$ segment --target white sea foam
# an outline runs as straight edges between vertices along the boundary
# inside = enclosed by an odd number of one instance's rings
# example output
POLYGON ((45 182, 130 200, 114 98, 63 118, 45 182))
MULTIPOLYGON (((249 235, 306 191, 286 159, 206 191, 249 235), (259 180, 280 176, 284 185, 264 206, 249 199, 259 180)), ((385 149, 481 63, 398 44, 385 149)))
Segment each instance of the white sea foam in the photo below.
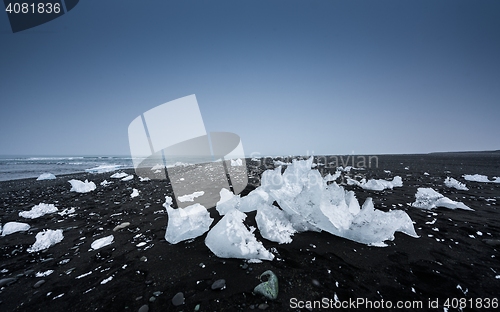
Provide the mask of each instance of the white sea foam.
POLYGON ((123 167, 122 165, 101 165, 93 168, 85 169, 85 172, 92 173, 105 173, 115 171, 123 167))

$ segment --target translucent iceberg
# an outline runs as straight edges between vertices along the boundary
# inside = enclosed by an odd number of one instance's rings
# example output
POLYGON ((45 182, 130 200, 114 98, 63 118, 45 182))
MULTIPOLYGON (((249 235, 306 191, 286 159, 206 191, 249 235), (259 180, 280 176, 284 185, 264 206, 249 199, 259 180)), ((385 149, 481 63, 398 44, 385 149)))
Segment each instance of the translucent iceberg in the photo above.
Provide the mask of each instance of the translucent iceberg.
POLYGON ((0 227, 1 235, 4 236, 12 234, 18 232, 26 231, 30 229, 30 225, 26 223, 16 222, 8 222, 3 226, 3 230, 0 225, 0 227))
POLYGON ((110 235, 96 240, 91 244, 91 248, 95 250, 96 250, 109 245, 113 243, 114 239, 114 235, 110 235))
POLYGON ((259 231, 263 238, 276 242, 280 244, 293 242, 291 236, 297 232, 286 213, 275 206, 263 203, 257 209, 257 213, 255 218, 259 231))
POLYGON ((69 190, 71 191, 79 193, 86 193, 92 191, 96 189, 96 186, 94 182, 88 182, 88 180, 83 181, 73 179, 68 181, 72 186, 73 187, 69 190))
POLYGON ((133 188, 133 190, 130 196, 132 197, 130 198, 134 198, 139 196, 139 191, 137 189, 133 188))
POLYGON ((395 176, 392 181, 389 181, 381 179, 371 179, 367 181, 364 178, 360 181, 355 180, 347 177, 347 181, 348 185, 356 185, 364 189, 369 190, 381 191, 387 189, 392 189, 395 187, 401 187, 404 185, 400 176, 395 176))
POLYGON ((49 180, 56 179, 56 176, 54 174, 50 173, 43 173, 35 180, 49 180))
POLYGON ((268 194, 259 188, 256 189, 243 198, 240 197, 240 195, 235 195, 230 191, 228 189, 222 188, 220 192, 220 200, 216 204, 216 209, 220 215, 225 215, 228 211, 232 209, 236 209, 242 212, 248 212, 255 211, 257 205, 263 202, 267 202, 270 198, 268 194))
MULTIPOLYGON (((335 235, 362 243, 374 245, 383 246, 385 240, 394 240, 394 231, 399 231, 414 237, 418 237, 414 230, 413 224, 409 216, 403 211, 392 211, 386 212, 375 210, 371 199, 367 199, 361 210, 358 200, 352 191, 345 191, 344 188, 334 183, 328 185, 326 179, 322 178, 318 170, 311 170, 313 158, 307 160, 295 161, 281 175, 281 166, 263 173, 261 181, 261 188, 268 193, 279 205, 284 212, 289 215, 289 219, 297 231, 321 229, 335 235)), ((400 178, 395 178, 392 182, 387 180, 393 187, 402 184, 400 178)))
POLYGON ((235 209, 232 209, 226 213, 222 219, 209 231, 205 240, 206 246, 217 256, 223 258, 234 258, 251 259, 272 260, 275 256, 267 250, 255 237, 253 232, 256 228, 247 229, 243 222, 246 217, 245 213, 235 209))
POLYGON ((33 219, 38 218, 46 214, 48 214, 53 213, 58 211, 54 204, 49 204, 41 203, 35 206, 31 209, 32 210, 19 212, 19 216, 25 218, 33 219))
POLYGON ((456 209, 473 210, 461 202, 457 202, 452 200, 437 192, 431 188, 418 188, 415 196, 417 200, 411 206, 422 209, 432 209, 438 207, 442 207, 452 209, 456 209))
POLYGON ((175 209, 171 207, 172 202, 172 198, 166 195, 166 200, 164 204, 168 214, 168 223, 165 238, 169 243, 176 244, 182 241, 198 237, 202 235, 209 230, 211 223, 212 225, 213 220, 205 207, 198 203, 182 208, 175 209))
POLYGON ((57 230, 45 230, 41 232, 37 233, 35 238, 36 240, 34 244, 29 248, 26 250, 30 253, 31 253, 47 249, 52 246, 62 241, 64 237, 63 235, 63 231, 59 229, 57 230))
POLYGON ((444 182, 445 186, 449 187, 450 188, 454 188, 458 190, 462 190, 467 191, 469 190, 466 185, 453 178, 447 177, 444 182))

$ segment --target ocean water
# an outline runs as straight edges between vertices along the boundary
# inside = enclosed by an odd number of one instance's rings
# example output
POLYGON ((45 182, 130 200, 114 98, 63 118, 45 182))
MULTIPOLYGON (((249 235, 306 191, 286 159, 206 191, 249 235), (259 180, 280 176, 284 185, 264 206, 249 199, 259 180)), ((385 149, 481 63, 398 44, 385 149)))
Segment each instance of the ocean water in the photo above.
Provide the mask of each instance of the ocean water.
POLYGON ((51 173, 57 176, 65 174, 84 172, 88 169, 94 168, 100 166, 112 165, 117 167, 117 169, 124 169, 133 168, 132 158, 129 156, 0 156, 0 181, 14 180, 28 178, 35 178, 44 173, 51 173))

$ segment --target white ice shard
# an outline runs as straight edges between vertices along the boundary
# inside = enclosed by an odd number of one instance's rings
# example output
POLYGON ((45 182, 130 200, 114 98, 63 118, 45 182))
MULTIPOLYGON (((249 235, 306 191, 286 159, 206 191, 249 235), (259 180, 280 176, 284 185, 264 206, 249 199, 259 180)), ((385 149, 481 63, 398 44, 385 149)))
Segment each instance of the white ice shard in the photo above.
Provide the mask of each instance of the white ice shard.
POLYGON ((216 208, 220 215, 225 215, 228 211, 232 209, 236 209, 243 212, 248 212, 255 211, 258 204, 262 202, 268 202, 270 198, 269 195, 260 188, 258 188, 253 191, 246 196, 242 198, 238 195, 235 195, 230 191, 228 189, 222 188, 220 192, 220 200, 216 204, 216 208))
POLYGON ((195 198, 199 197, 204 195, 204 191, 197 191, 190 194, 185 195, 181 196, 178 196, 178 200, 181 202, 186 202, 188 201, 193 202, 195 198))
POLYGON ((165 235, 165 238, 169 243, 176 244, 182 241, 198 237, 202 235, 209 230, 211 223, 212 225, 213 220, 205 207, 198 203, 182 208, 175 209, 171 207, 172 202, 172 198, 166 195, 166 200, 163 206, 166 208, 168 215, 168 223, 165 235))
POLYGON ((94 182, 86 180, 83 182, 79 180, 74 179, 67 181, 71 184, 72 188, 69 190, 71 191, 79 193, 86 193, 92 191, 96 189, 96 186, 94 182))
POLYGON ((110 182, 106 180, 103 181, 99 184, 102 186, 106 186, 111 184, 114 182, 110 182))
POLYGON ((34 244, 29 248, 26 250, 30 253, 31 253, 47 249, 52 246, 62 241, 64 237, 63 235, 63 231, 59 229, 57 230, 45 230, 38 233, 37 233, 35 238, 36 240, 34 244))
POLYGON ((128 174, 124 172, 117 172, 110 176, 110 178, 113 178, 120 179, 128 176, 128 174))
POLYGON ((139 196, 139 191, 137 189, 133 188, 133 190, 130 196, 132 197, 130 198, 134 198, 138 196, 139 196))
POLYGON ((395 176, 392 181, 389 181, 381 179, 371 179, 367 181, 364 178, 360 181, 355 180, 347 177, 347 181, 348 185, 356 185, 364 189, 369 190, 381 191, 387 189, 392 189, 395 187, 401 187, 404 185, 400 176, 395 176))
POLYGON ((465 184, 453 178, 447 177, 444 181, 445 186, 449 187, 450 188, 454 188, 458 190, 462 190, 466 191, 469 190, 465 184))
POLYGON ((41 203, 35 206, 31 209, 32 210, 19 212, 19 216, 22 217, 26 218, 33 219, 43 216, 43 215, 53 213, 58 211, 57 206, 56 208, 54 204, 49 204, 41 203))
POLYGON ((121 179, 121 181, 129 181, 133 179, 134 177, 134 175, 127 175, 127 176, 121 179))
POLYGON ((43 173, 41 174, 40 174, 38 178, 35 180, 49 180, 56 179, 56 176, 54 174, 50 173, 43 173))
POLYGON ((26 223, 16 222, 8 222, 3 226, 3 230, 0 224, 0 227, 1 235, 4 236, 12 234, 17 232, 26 231, 30 229, 30 225, 26 223))
POLYGON ((275 256, 267 250, 256 238, 253 233, 255 228, 248 229, 243 222, 246 217, 244 213, 236 209, 232 209, 226 213, 222 219, 209 231, 205 240, 206 246, 217 256, 223 258, 261 259, 262 260, 272 260, 275 256))
POLYGON ((411 205, 416 208, 425 209, 429 210, 438 207, 442 207, 452 209, 456 209, 473 210, 461 202, 457 202, 450 199, 439 193, 431 188, 418 188, 415 196, 417 200, 411 205))
POLYGON ((470 175, 466 174, 462 176, 464 177, 464 179, 468 181, 476 182, 480 182, 485 183, 492 182, 494 181, 490 181, 487 176, 478 174, 470 175))
POLYGON ((114 235, 110 235, 96 240, 91 244, 91 248, 95 250, 96 250, 109 245, 113 243, 114 239, 114 235))

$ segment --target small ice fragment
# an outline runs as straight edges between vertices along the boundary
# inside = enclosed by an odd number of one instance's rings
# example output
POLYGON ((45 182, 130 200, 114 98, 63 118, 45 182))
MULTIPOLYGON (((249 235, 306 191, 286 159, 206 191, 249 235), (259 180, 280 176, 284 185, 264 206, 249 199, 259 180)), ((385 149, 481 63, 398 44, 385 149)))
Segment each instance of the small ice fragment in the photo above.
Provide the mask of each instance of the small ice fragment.
POLYGON ((144 177, 144 178, 139 176, 140 183, 141 182, 148 181, 152 180, 148 177, 144 177))
POLYGON ((21 217, 33 219, 38 218, 46 214, 48 214, 53 213, 58 211, 54 204, 49 204, 41 203, 35 206, 31 209, 32 210, 19 212, 19 216, 21 217))
POLYGON ((76 277, 76 279, 80 279, 89 275, 93 273, 92 272, 91 270, 90 272, 82 274, 82 275, 76 277))
POLYGON ((96 167, 88 169, 85 169, 85 172, 92 173, 105 173, 114 171, 119 169, 123 165, 101 165, 96 167))
POLYGON ((404 185, 400 176, 395 176, 392 181, 389 181, 381 179, 375 180, 376 179, 371 179, 367 181, 364 178, 360 181, 355 180, 348 177, 347 178, 347 184, 350 185, 356 185, 364 189, 369 190, 381 191, 387 189, 392 189, 395 187, 401 187, 404 185))
POLYGON ((194 193, 181 196, 178 196, 178 200, 181 202, 188 202, 186 201, 193 202, 194 200, 194 198, 199 197, 203 195, 204 195, 204 191, 196 191, 198 192, 194 192, 194 193))
POLYGON ((101 281, 100 284, 103 285, 109 282, 113 279, 113 276, 109 276, 109 277, 101 281))
POLYGON ((3 226, 2 235, 3 236, 9 235, 14 233, 19 232, 26 231, 30 229, 30 225, 26 223, 16 222, 8 222, 3 226))
POLYGON ((210 216, 210 214, 205 207, 198 203, 184 208, 179 208, 175 209, 171 207, 172 202, 172 198, 166 195, 166 200, 164 204, 168 214, 168 223, 165 238, 169 243, 176 244, 179 242, 197 237, 202 235, 209 230, 211 223, 212 225, 213 220, 210 216))
POLYGON ((96 189, 96 186, 94 182, 88 182, 88 180, 86 180, 83 182, 79 180, 73 179, 68 181, 72 186, 73 187, 69 190, 71 191, 79 193, 86 193, 92 191, 96 189))
POLYGON ((430 174, 426 172, 424 172, 425 177, 426 176, 429 176, 430 174))
POLYGON ((444 207, 450 209, 456 209, 473 210, 461 202, 457 202, 450 199, 437 192, 431 188, 418 188, 416 195, 415 193, 416 201, 412 205, 413 207, 423 209, 432 209, 438 207, 444 207))
POLYGON ((69 208, 67 208, 60 212, 57 213, 61 216, 69 215, 75 213, 75 208, 73 207, 69 208))
POLYGON ((148 243, 144 242, 140 242, 140 243, 135 246, 138 247, 142 247, 146 245, 148 243))
POLYGON ((114 237, 113 235, 110 235, 96 240, 91 244, 91 248, 95 250, 96 250, 111 244, 113 243, 114 237))
POLYGON ((29 248, 26 250, 30 253, 39 251, 47 249, 52 246, 62 241, 64 237, 63 235, 63 231, 59 229, 57 230, 45 230, 41 232, 37 233, 35 238, 36 240, 34 244, 29 248))
POLYGON ((133 179, 134 177, 134 175, 129 175, 121 179, 121 181, 129 181, 133 179))
POLYGON ((131 195, 130 194, 131 198, 135 198, 135 197, 139 196, 139 191, 137 189, 133 188, 133 191, 131 195))
POLYGON ((106 186, 111 184, 114 182, 110 182, 106 180, 103 181, 99 184, 102 186, 106 186))
POLYGON ((56 179, 56 176, 54 174, 50 173, 43 173, 36 179, 37 181, 42 180, 49 180, 56 179))
POLYGON ((45 277, 53 273, 55 271, 53 270, 46 270, 48 271, 41 272, 37 272, 35 275, 35 277, 45 277))
POLYGON ((130 224, 129 222, 124 222, 118 225, 113 228, 113 231, 117 231, 119 230, 127 227, 131 225, 130 224))
POLYGON ((457 180, 453 178, 447 177, 444 182, 445 185, 450 188, 454 188, 458 190, 462 190, 466 191, 469 190, 464 183, 462 183, 457 180))
POLYGON ((476 232, 478 236, 482 236, 484 234, 480 231, 478 231, 476 232))

